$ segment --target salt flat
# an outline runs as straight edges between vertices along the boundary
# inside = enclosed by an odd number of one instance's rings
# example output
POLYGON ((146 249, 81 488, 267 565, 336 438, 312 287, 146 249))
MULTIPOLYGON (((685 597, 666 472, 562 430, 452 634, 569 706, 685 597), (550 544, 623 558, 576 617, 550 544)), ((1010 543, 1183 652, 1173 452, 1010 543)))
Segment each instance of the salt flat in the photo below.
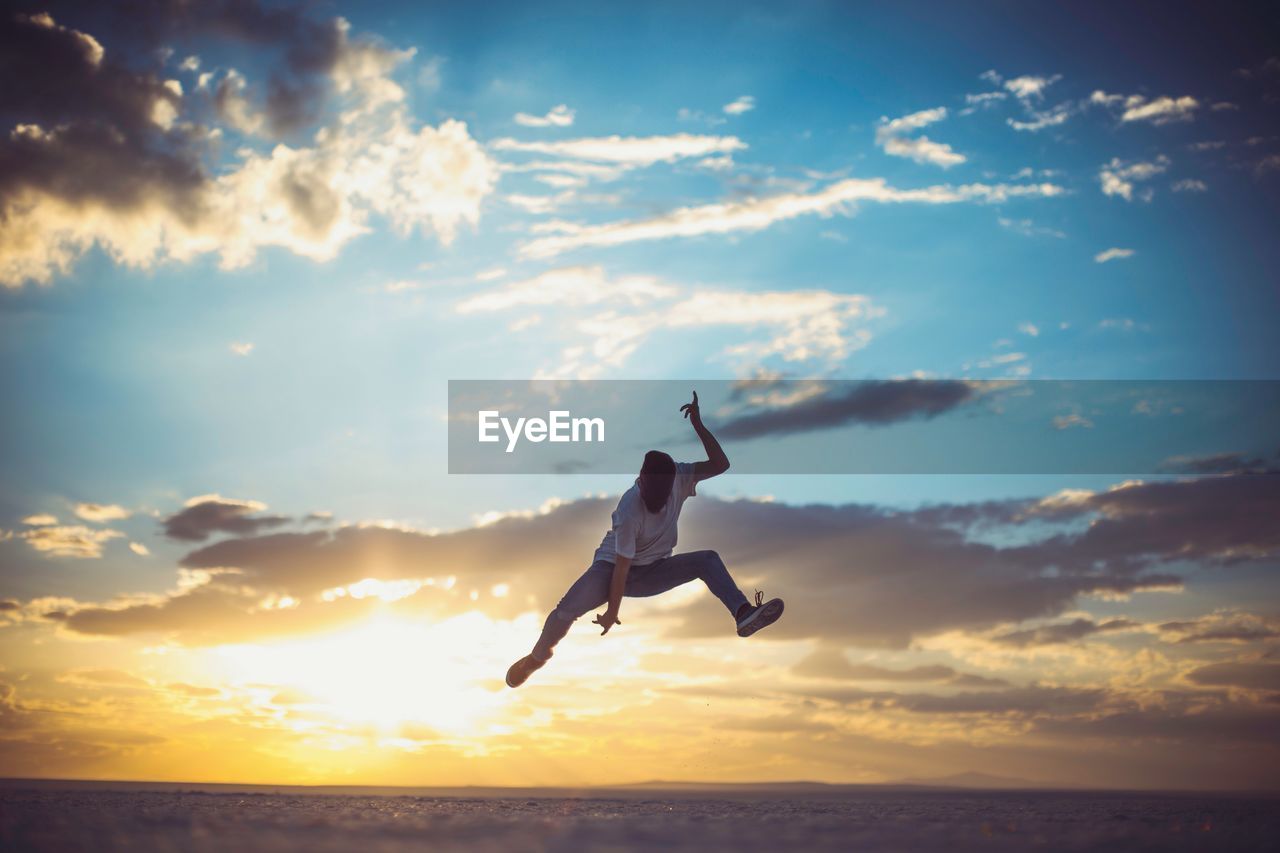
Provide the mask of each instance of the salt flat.
POLYGON ((245 792, 241 791, 60 789, 11 783, 0 787, 0 849, 19 851, 159 850, 188 851, 430 851, 735 850, 1000 851, 1037 849, 1081 851, 1270 850, 1280 832, 1280 799, 1264 797, 1116 793, 874 789, 796 794, 632 791, 609 795, 440 796, 245 792))

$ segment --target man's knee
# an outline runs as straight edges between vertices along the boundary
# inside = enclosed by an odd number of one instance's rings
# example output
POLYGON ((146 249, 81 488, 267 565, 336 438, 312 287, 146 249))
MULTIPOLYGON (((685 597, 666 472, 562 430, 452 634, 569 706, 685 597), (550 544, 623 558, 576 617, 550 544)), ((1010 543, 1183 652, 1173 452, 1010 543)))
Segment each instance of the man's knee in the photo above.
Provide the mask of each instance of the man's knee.
POLYGON ((713 550, 701 550, 693 553, 698 559, 701 564, 707 568, 714 568, 721 569, 726 566, 717 551, 713 550))
POLYGON ((574 613, 571 609, 566 609, 562 604, 551 611, 551 616, 567 623, 572 623, 583 614, 574 613))

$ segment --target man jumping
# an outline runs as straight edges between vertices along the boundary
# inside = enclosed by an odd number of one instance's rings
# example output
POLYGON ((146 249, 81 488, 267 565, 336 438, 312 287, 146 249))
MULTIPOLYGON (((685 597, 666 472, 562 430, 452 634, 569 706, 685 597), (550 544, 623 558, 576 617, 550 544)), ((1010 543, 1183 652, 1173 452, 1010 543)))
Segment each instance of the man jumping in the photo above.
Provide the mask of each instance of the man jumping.
POLYGON ((652 449, 645 456, 636 484, 623 494, 612 516, 612 526, 595 552, 592 565, 574 583, 546 619, 542 632, 531 653, 514 663, 507 672, 506 683, 515 689, 551 658, 554 646, 565 636, 574 620, 606 603, 606 609, 593 620, 606 635, 614 624, 621 624, 618 615, 622 596, 645 597, 657 595, 699 577, 734 616, 739 636, 746 637, 778 620, 785 604, 776 598, 762 604, 764 593, 757 591, 755 604, 750 603, 732 579, 718 553, 708 550, 673 555, 678 517, 684 501, 695 494, 696 482, 723 474, 731 466, 721 446, 702 422, 696 391, 691 402, 680 408, 703 443, 709 459, 695 463, 676 463, 668 454, 652 449))

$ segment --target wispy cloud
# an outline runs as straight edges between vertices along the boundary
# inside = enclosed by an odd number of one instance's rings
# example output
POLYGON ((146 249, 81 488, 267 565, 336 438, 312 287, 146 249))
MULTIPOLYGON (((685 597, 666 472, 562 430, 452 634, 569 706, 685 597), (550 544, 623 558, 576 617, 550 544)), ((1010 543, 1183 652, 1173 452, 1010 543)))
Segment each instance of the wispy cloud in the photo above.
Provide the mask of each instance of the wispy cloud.
POLYGON ((519 112, 515 114, 514 121, 518 124, 528 127, 568 127, 574 123, 575 111, 563 103, 554 107, 544 115, 540 116, 519 112))
POLYGON ((79 518, 96 523, 124 519, 130 517, 131 511, 121 506, 113 504, 79 503, 74 506, 74 512, 79 518))
MULTIPOLYGON (((867 381, 834 388, 824 386, 789 403, 749 408, 722 421, 717 430, 722 437, 742 440, 823 430, 851 424, 882 426, 906 420, 935 418, 979 397, 979 386, 965 381, 913 379, 894 381, 867 381)), ((758 392, 768 390, 773 383, 766 381, 761 383, 746 383, 746 387, 758 387, 758 392)))
POLYGON ((1008 125, 1015 130, 1027 132, 1037 132, 1046 128, 1060 125, 1066 122, 1072 115, 1072 110, 1069 103, 1065 103, 1044 111, 1030 110, 1030 119, 1025 121, 1012 118, 1007 119, 1008 125))
POLYGON ((1102 90, 1096 90, 1090 94, 1089 103, 1100 106, 1121 108, 1120 121, 1125 122, 1146 122, 1156 125, 1162 125, 1174 122, 1191 120, 1201 105, 1199 101, 1192 96, 1173 97, 1163 96, 1150 100, 1141 95, 1128 95, 1110 94, 1102 90))
POLYGON ((1048 624, 1033 628, 1003 633, 992 637, 992 641, 998 644, 1024 648, 1069 643, 1077 641, 1098 633, 1134 630, 1141 628, 1141 624, 1126 618, 1114 618, 1099 622, 1089 618, 1078 618, 1068 622, 1048 624))
POLYGON ((1065 415, 1055 416, 1052 420, 1053 427, 1057 430, 1065 430, 1075 428, 1080 428, 1089 429, 1093 428, 1094 424, 1090 419, 1077 413, 1071 413, 1065 415))
POLYGON ((507 310, 518 306, 549 305, 585 306, 609 302, 619 302, 635 305, 673 296, 678 292, 677 288, 651 276, 625 276, 609 278, 601 265, 567 267, 550 270, 532 278, 512 283, 465 299, 458 303, 456 310, 460 313, 469 313, 507 310))
POLYGON ((538 374, 554 378, 591 378, 622 364, 652 335, 660 331, 692 331, 722 327, 740 327, 740 340, 723 351, 725 356, 754 365, 772 357, 791 362, 836 363, 866 344, 870 337, 864 322, 883 313, 864 296, 819 290, 751 291, 685 287, 646 276, 610 277, 600 265, 557 268, 527 280, 513 282, 459 302, 456 309, 460 313, 507 311, 535 306, 553 306, 572 312, 591 308, 595 314, 569 313, 556 334, 565 343, 555 366, 538 374))
POLYGON ((723 106, 722 111, 729 115, 735 116, 743 114, 754 109, 756 105, 754 96, 744 95, 723 106))
POLYGON ((1022 100, 1035 100, 1042 99, 1047 88, 1062 79, 1062 75, 1056 74, 1051 76, 1035 75, 1026 75, 1004 80, 1002 86, 1016 97, 1022 100))
POLYGON ((46 524, 13 533, 14 537, 26 541, 33 549, 53 556, 86 559, 96 559, 101 557, 105 543, 112 539, 124 537, 122 533, 113 529, 99 528, 91 528, 80 525, 68 525, 46 524))
POLYGON ((1057 238, 1065 238, 1066 234, 1061 230, 1050 227, 1038 225, 1031 219, 1015 219, 1007 217, 998 217, 997 222, 1003 228, 1026 237, 1036 237, 1043 236, 1057 238))
POLYGON ((937 107, 894 119, 883 118, 876 130, 876 143, 889 155, 911 159, 919 163, 928 163, 946 168, 965 162, 966 158, 952 149, 950 145, 933 141, 924 136, 910 137, 905 135, 947 118, 946 107, 937 107))
POLYGON ((736 137, 682 134, 664 136, 632 137, 615 136, 573 139, 549 142, 523 141, 502 137, 489 144, 493 150, 523 152, 637 167, 649 166, 659 162, 668 163, 687 158, 729 153, 746 149, 746 144, 736 137))
POLYGON ((883 178, 843 180, 812 192, 793 192, 767 197, 681 208, 649 219, 620 221, 595 225, 553 223, 545 230, 557 233, 525 242, 519 249, 521 255, 533 258, 550 257, 576 248, 613 246, 643 241, 762 230, 777 222, 807 215, 829 216, 835 213, 848 214, 856 202, 947 204, 966 202, 990 203, 1019 198, 1046 198, 1063 194, 1063 188, 1053 183, 936 185, 918 189, 900 189, 890 186, 883 178))
MULTIPOLYGON (((1106 196, 1118 196, 1130 202, 1134 196, 1134 183, 1146 181, 1165 172, 1171 164, 1171 160, 1165 155, 1160 155, 1152 161, 1125 162, 1115 157, 1099 170, 1099 180, 1102 191, 1106 196)), ((1150 201, 1152 191, 1148 189, 1138 195, 1143 201, 1150 201)))
POLYGON ((1134 249, 1113 247, 1098 253, 1094 256, 1095 263, 1105 263, 1119 259, 1126 259, 1132 257, 1135 253, 1134 249))

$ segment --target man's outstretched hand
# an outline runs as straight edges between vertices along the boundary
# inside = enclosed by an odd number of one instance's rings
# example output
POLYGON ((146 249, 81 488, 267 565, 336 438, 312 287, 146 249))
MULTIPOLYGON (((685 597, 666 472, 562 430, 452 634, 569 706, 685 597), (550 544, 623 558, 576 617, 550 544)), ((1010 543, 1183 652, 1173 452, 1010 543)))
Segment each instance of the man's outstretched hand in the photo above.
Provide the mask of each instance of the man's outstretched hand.
POLYGON ((621 624, 621 621, 617 618, 616 614, 609 611, 600 614, 593 620, 593 624, 599 624, 602 628, 601 636, 606 635, 614 624, 621 624))
POLYGON ((695 390, 693 394, 692 402, 684 405, 679 410, 684 413, 684 418, 689 418, 693 424, 700 423, 700 411, 698 397, 695 390))

